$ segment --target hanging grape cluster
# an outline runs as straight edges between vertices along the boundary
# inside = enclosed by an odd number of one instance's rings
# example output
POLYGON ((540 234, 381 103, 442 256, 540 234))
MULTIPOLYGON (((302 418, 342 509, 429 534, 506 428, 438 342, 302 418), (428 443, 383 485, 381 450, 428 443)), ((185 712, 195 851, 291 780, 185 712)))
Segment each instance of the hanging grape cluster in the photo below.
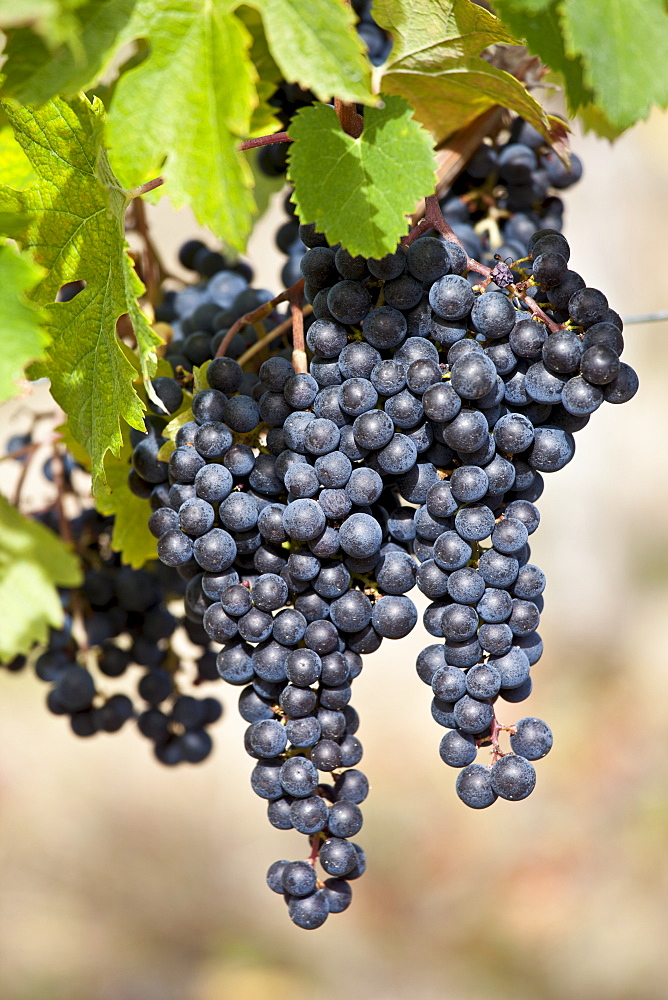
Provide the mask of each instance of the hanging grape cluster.
MULTIPOLYGON (((559 231, 543 228, 530 237, 526 256, 497 269, 483 282, 461 244, 428 234, 379 261, 351 257, 343 247, 330 247, 313 226, 301 226, 300 239, 308 249, 299 263, 314 316, 308 328, 309 372, 296 372, 286 357, 270 357, 251 381, 232 357, 215 358, 206 369, 207 386, 193 397, 192 418, 180 426, 168 465, 156 459, 160 438, 151 443, 152 480, 163 470, 153 495, 168 498, 150 517, 161 560, 190 578, 186 603, 212 640, 222 645, 217 667, 225 680, 242 687, 238 708, 249 725, 244 743, 255 763, 251 786, 268 804, 268 820, 280 829, 294 828, 310 837, 309 861, 277 862, 267 875, 270 888, 287 893, 292 920, 311 928, 350 902, 350 881, 363 873, 364 853, 355 841, 369 784, 357 766, 362 756, 350 686, 362 668, 362 656, 410 633, 419 616, 407 593, 416 585, 430 600, 423 626, 439 641, 418 656, 418 674, 433 689, 432 716, 447 731, 440 744, 441 759, 459 770, 458 797, 475 809, 528 796, 536 783, 533 762, 548 753, 553 739, 546 723, 528 716, 510 724, 497 718, 496 702, 521 703, 531 692, 530 669, 542 653, 538 627, 546 578, 530 560, 529 536, 538 528, 543 475, 563 468, 575 454, 574 436, 603 402, 624 403, 638 387, 634 371, 621 361, 622 323, 603 295, 569 267, 570 248, 559 231), (498 737, 510 732, 510 752, 503 752, 498 737), (477 760, 482 748, 490 748, 488 761, 477 760)), ((232 323, 243 307, 231 299, 217 302, 232 323)), ((135 469, 145 479, 146 470, 136 452, 135 469)))

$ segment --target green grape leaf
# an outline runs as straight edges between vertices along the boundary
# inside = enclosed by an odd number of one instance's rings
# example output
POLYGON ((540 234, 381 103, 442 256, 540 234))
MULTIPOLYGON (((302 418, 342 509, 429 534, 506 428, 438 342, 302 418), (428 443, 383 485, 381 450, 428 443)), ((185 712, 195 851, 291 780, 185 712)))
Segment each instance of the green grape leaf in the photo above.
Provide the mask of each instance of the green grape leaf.
POLYGON ((447 59, 476 54, 493 44, 502 42, 516 44, 516 40, 506 27, 489 12, 467 0, 457 0, 436 4, 429 0, 374 0, 374 19, 393 34, 393 46, 386 65, 400 64, 417 70, 436 69, 447 59))
POLYGON ((351 254, 377 258, 395 250, 398 241, 408 230, 406 216, 414 211, 415 201, 434 192, 435 166, 431 136, 412 118, 413 110, 401 97, 384 97, 382 108, 367 108, 363 133, 357 140, 343 132, 334 109, 323 104, 300 110, 290 125, 289 177, 295 188, 293 199, 302 222, 315 222, 317 229, 325 234, 331 244, 341 242, 351 254))
POLYGON ((571 57, 566 53, 560 22, 559 0, 496 0, 495 7, 498 14, 510 28, 526 41, 529 50, 539 56, 544 63, 563 76, 565 93, 571 114, 575 114, 579 108, 591 101, 592 94, 584 80, 584 69, 581 56, 571 57))
POLYGON ((27 364, 43 355, 49 337, 41 325, 43 317, 38 308, 26 298, 26 294, 33 289, 42 276, 42 270, 26 258, 21 256, 10 245, 1 245, 0 250, 0 287, 3 291, 0 301, 0 328, 2 332, 2 349, 0 353, 0 403, 13 396, 19 391, 16 379, 21 377, 27 364))
POLYGON ((389 92, 401 95, 413 105, 417 119, 433 132, 439 143, 492 107, 498 105, 510 108, 531 124, 552 143, 561 139, 565 131, 563 123, 558 124, 546 115, 538 103, 517 79, 510 74, 477 57, 450 59, 441 71, 433 74, 400 70, 393 70, 383 77, 383 87, 389 92))
POLYGON ((283 78, 281 72, 272 56, 264 29, 262 18, 258 10, 248 6, 242 5, 235 10, 235 14, 244 24, 252 39, 250 54, 251 59, 261 80, 278 86, 283 78))
POLYGON ((120 553, 123 562, 139 569, 146 561, 156 558, 156 540, 148 528, 148 520, 151 514, 150 502, 137 496, 130 489, 128 483, 128 474, 132 467, 132 446, 126 425, 123 431, 123 445, 118 457, 107 453, 104 464, 105 470, 106 488, 97 493, 96 504, 99 511, 108 516, 115 516, 111 542, 112 549, 120 553))
POLYGON ((351 7, 338 0, 248 0, 249 5, 260 11, 271 54, 286 80, 297 83, 306 90, 311 90, 321 101, 328 101, 334 96, 346 101, 373 105, 376 101, 370 89, 370 65, 364 54, 364 46, 354 28, 356 19, 351 7))
POLYGON ((603 138, 607 139, 612 142, 621 135, 624 129, 614 126, 607 118, 601 108, 594 104, 589 103, 579 108, 577 114, 585 133, 592 132, 603 138))
MULTIPOLYGON (((7 125, 0 129, 0 181, 15 188, 23 188, 37 178, 28 159, 14 137, 11 127, 7 125)), ((2 232, 7 232, 3 228, 2 232)))
POLYGON ((224 0, 137 0, 134 14, 122 37, 125 42, 139 37, 149 40, 150 54, 140 64, 124 73, 116 86, 108 124, 111 163, 122 182, 131 188, 160 173, 165 177, 165 191, 177 208, 189 202, 198 221, 212 229, 229 247, 243 251, 254 206, 251 190, 252 173, 244 157, 236 149, 239 139, 248 137, 252 114, 258 104, 255 69, 248 55, 252 39, 242 21, 229 11, 233 4, 224 0))
POLYGON ((8 32, 8 41, 4 52, 7 61, 3 67, 5 77, 2 87, 3 96, 11 96, 26 104, 41 104, 58 94, 68 96, 84 88, 99 75, 111 53, 119 34, 129 20, 136 0, 89 0, 74 13, 77 24, 76 38, 72 40, 66 39, 51 53, 52 44, 49 39, 39 37, 30 26, 8 32))
POLYGON ((55 46, 66 40, 75 40, 78 29, 78 22, 75 15, 77 8, 81 7, 85 0, 0 0, 0 30, 7 31, 15 28, 28 27, 48 41, 50 45, 55 46))
MULTIPOLYGON (((258 75, 257 88, 258 105, 253 110, 247 134, 249 138, 271 134, 282 129, 281 121, 276 116, 276 109, 268 103, 282 80, 281 73, 271 55, 259 12, 250 7, 242 6, 235 11, 236 16, 242 21, 251 37, 250 58, 258 75)), ((257 175, 251 163, 256 183, 254 194, 257 201, 257 175)), ((263 213, 258 209, 258 215, 263 213)))
POLYGON ((207 377, 207 371, 212 361, 206 361, 200 366, 193 366, 193 393, 196 394, 199 392, 209 388, 207 377))
POLYGON ((668 13, 663 0, 611 0, 604 4, 585 3, 580 0, 496 0, 495 6, 499 15, 551 69, 562 76, 569 108, 573 114, 582 109, 584 124, 607 138, 614 138, 636 122, 647 117, 653 105, 668 106, 668 78, 665 68, 668 57, 668 13))
POLYGON ((654 103, 663 108, 668 105, 668 11, 663 0, 610 0, 604 5, 582 3, 582 0, 564 0, 560 7, 566 50, 571 58, 581 55, 584 66, 585 76, 606 119, 615 127, 622 130, 647 117, 654 103))
POLYGON ((378 0, 374 5, 374 16, 380 25, 392 34, 394 43, 386 63, 374 71, 375 89, 402 96, 413 105, 416 118, 432 131, 438 143, 494 105, 501 105, 516 111, 552 142, 563 138, 564 126, 547 117, 541 106, 514 76, 493 66, 477 54, 495 42, 515 42, 514 38, 497 18, 466 0, 452 0, 436 5, 430 0, 378 0))
POLYGON ((0 496, 0 606, 2 610, 3 624, 0 630, 0 662, 8 662, 17 655, 28 653, 34 644, 46 642, 49 627, 62 628, 64 614, 57 587, 78 587, 83 580, 79 561, 60 539, 41 523, 24 518, 4 497, 0 496))
POLYGON ((124 313, 130 316, 134 328, 142 373, 146 382, 154 374, 156 362, 155 347, 161 342, 140 309, 136 298, 144 290, 127 254, 123 225, 127 196, 111 173, 102 142, 104 111, 97 99, 91 103, 83 96, 68 102, 58 99, 37 110, 18 107, 13 101, 3 104, 18 139, 39 179, 22 192, 0 184, 0 209, 21 213, 26 227, 17 240, 47 272, 31 297, 44 309, 50 341, 44 361, 30 368, 31 377, 50 377, 52 394, 68 415, 72 434, 90 454, 94 491, 104 480, 103 456, 109 449, 118 456, 121 446, 120 416, 134 427, 143 428, 143 405, 132 384, 137 372, 125 355, 116 334, 116 322, 124 313), (69 302, 54 302, 62 284, 77 279, 86 280, 86 287, 69 302))
POLYGON ((14 239, 20 236, 25 228, 25 219, 10 211, 0 211, 0 238, 7 237, 14 239))

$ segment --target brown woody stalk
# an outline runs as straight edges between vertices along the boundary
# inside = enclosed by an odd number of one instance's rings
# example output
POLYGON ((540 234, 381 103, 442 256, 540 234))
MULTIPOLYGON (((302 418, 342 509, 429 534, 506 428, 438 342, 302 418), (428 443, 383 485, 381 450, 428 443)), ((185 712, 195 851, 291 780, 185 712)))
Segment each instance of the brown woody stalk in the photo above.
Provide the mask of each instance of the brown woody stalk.
POLYGON ((137 198, 133 203, 132 207, 134 218, 134 227, 141 237, 143 243, 142 264, 142 274, 147 291, 149 300, 154 307, 159 299, 161 281, 167 274, 155 245, 151 238, 147 222, 145 205, 141 198, 137 198))
POLYGON ((302 294, 304 285, 304 278, 300 280, 263 305, 239 318, 228 330, 219 347, 215 357, 223 357, 233 338, 243 327, 254 324, 270 315, 275 306, 285 301, 291 301, 291 296, 297 293, 302 294))
POLYGON ((343 102, 337 98, 334 102, 334 107, 343 131, 355 139, 359 138, 362 133, 363 127, 363 120, 362 116, 358 114, 354 105, 343 102))
MULTIPOLYGON (((261 352, 267 345, 286 333, 291 329, 293 321, 292 314, 289 317, 271 331, 264 337, 253 345, 237 359, 239 365, 242 367, 257 354, 261 352)), ((304 317, 308 315, 312 312, 312 305, 305 305, 302 309, 302 314, 304 317)))
POLYGON ((295 373, 307 373, 308 369, 304 333, 304 317, 302 305, 303 291, 303 287, 295 290, 290 297, 290 303, 292 323, 292 341, 293 345, 292 356, 292 363, 295 373))
MULTIPOLYGON (((437 164, 435 192, 439 198, 447 191, 486 136, 500 129, 506 110, 498 106, 489 109, 464 128, 453 134, 435 154, 437 164)), ((424 216, 426 199, 418 203, 412 218, 413 226, 424 216)))

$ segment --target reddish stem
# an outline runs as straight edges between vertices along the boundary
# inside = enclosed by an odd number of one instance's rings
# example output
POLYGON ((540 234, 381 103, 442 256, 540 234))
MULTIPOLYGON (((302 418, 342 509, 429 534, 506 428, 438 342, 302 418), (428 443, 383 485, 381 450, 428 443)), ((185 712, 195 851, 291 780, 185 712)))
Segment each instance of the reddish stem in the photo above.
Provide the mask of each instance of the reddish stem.
MULTIPOLYGON (((443 216, 437 196, 433 194, 425 199, 425 217, 401 240, 402 246, 409 247, 413 241, 430 229, 434 229, 440 233, 449 241, 457 244, 464 249, 463 245, 443 216)), ((467 256, 467 265, 468 269, 488 277, 491 273, 492 269, 467 256)))
MULTIPOLYGON (((292 314, 289 317, 276 327, 268 334, 254 344, 242 355, 237 360, 241 367, 270 343, 284 334, 291 329, 293 321, 292 314)), ((312 306, 306 304, 301 311, 303 316, 309 315, 312 311, 312 306)))
POLYGON ((291 299, 292 295, 298 292, 301 296, 304 285, 304 278, 252 312, 248 313, 241 317, 229 328, 218 349, 216 357, 223 357, 235 334, 245 326, 254 324, 270 315, 276 305, 291 299))
POLYGON ((492 763, 504 755, 500 748, 499 741, 499 735, 506 727, 501 726, 494 714, 492 721, 489 735, 476 740, 476 746, 481 746, 488 743, 492 745, 493 756, 492 763))
POLYGON ((311 852, 306 862, 314 866, 316 861, 318 857, 321 841, 320 837, 316 834, 312 839, 311 848, 311 852))
POLYGON ((160 176, 128 191, 127 195, 130 200, 141 196, 163 185, 164 183, 164 178, 160 176))
POLYGON ((56 489, 56 499, 55 503, 57 512, 60 537, 76 551, 76 542, 69 522, 64 511, 63 498, 67 490, 64 462, 58 449, 54 444, 52 466, 53 470, 54 482, 56 489))
POLYGON ((293 141, 286 131, 253 138, 243 141, 236 147, 240 151, 267 145, 293 141))
POLYGON ((144 244, 143 263, 143 275, 149 300, 154 307, 160 295, 160 283, 166 272, 153 242, 150 236, 144 202, 140 199, 136 199, 133 205, 135 227, 144 244))
POLYGON ((545 323, 552 334, 564 328, 563 325, 557 323, 551 319, 533 299, 532 297, 527 295, 525 290, 518 290, 518 286, 509 286, 511 293, 522 300, 530 312, 545 323))
POLYGON ((305 347, 304 326, 304 318, 302 306, 302 297, 303 285, 302 288, 296 289, 292 292, 289 299, 290 303, 292 322, 292 340, 293 344, 292 361, 295 373, 308 373, 307 359, 305 347))

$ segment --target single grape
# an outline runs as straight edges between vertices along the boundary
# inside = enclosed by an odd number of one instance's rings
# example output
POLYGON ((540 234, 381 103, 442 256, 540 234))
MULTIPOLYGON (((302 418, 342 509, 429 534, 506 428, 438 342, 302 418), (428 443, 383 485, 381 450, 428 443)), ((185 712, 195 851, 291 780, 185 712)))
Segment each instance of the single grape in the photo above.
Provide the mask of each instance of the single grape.
POLYGON ((534 767, 523 757, 512 753, 499 759, 492 767, 490 774, 490 780, 493 791, 502 798, 513 801, 517 801, 525 798, 534 790, 536 778, 534 767))

